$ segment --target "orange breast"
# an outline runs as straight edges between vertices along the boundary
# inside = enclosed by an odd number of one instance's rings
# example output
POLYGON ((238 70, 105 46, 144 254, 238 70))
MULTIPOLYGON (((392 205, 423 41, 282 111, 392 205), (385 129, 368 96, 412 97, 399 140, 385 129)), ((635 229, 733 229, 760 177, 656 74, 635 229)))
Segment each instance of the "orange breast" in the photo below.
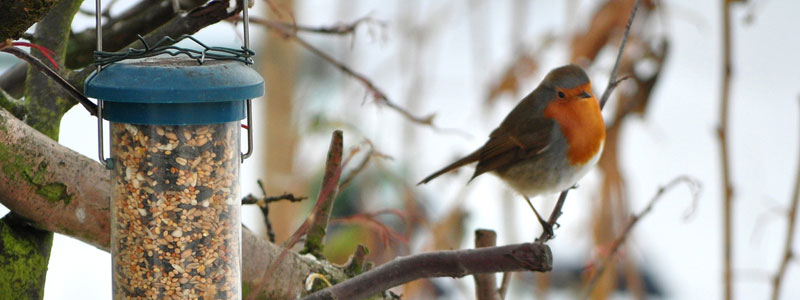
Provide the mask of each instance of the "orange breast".
POLYGON ((568 145, 567 158, 572 165, 582 165, 589 161, 599 150, 605 138, 605 127, 598 101, 594 97, 581 99, 568 97, 565 99, 561 99, 553 101, 547 105, 543 112, 545 116, 554 120, 558 123, 568 145))

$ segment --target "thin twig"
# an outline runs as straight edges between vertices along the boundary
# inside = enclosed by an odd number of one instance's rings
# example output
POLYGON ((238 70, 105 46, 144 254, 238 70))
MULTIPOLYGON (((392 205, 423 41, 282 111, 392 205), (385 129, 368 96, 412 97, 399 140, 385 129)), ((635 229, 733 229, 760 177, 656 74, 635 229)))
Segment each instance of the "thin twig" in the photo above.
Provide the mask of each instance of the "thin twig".
POLYGON ((498 292, 500 299, 505 299, 511 279, 512 279, 513 272, 504 272, 503 275, 501 282, 500 289, 499 287, 498 292))
POLYGON ((626 22, 626 27, 620 47, 618 51, 615 63, 609 78, 608 86, 602 95, 600 101, 600 106, 602 110, 609 98, 611 93, 618 82, 617 79, 617 73, 619 66, 630 31, 637 9, 640 3, 640 0, 636 0, 633 7, 627 23, 626 22))
POLYGON ((97 106, 87 98, 66 80, 36 57, 31 56, 30 54, 16 47, 8 47, 0 50, 1 51, 12 54, 25 61, 47 76, 54 81, 60 86, 72 97, 78 102, 94 117, 97 113, 97 106))
MULTIPOLYGON (((296 32, 303 32, 336 35, 346 35, 353 34, 358 27, 363 24, 376 24, 383 27, 387 25, 379 20, 366 16, 349 23, 339 23, 328 26, 321 26, 317 27, 305 25, 299 25, 295 23, 291 23, 271 20, 267 19, 258 19, 259 24, 266 26, 270 28, 279 27, 284 30, 288 30, 296 32)), ((242 20, 239 18, 235 18, 237 22, 242 20)), ((250 21, 253 21, 252 16, 250 21)))
MULTIPOLYGON (((343 189, 351 183, 354 178, 364 170, 373 157, 381 159, 385 159, 392 160, 392 157, 376 150, 374 145, 369 139, 365 139, 361 144, 365 144, 370 147, 368 151, 365 155, 364 159, 347 174, 341 181, 339 185, 339 190, 343 189)), ((352 149, 351 156, 360 149, 360 145, 359 147, 352 149)))
POLYGON ((389 214, 395 215, 404 223, 406 223, 407 218, 406 214, 399 210, 395 209, 388 209, 375 212, 360 213, 350 216, 331 219, 329 223, 363 225, 374 230, 382 241, 384 246, 387 246, 390 240, 393 239, 400 242, 404 245, 408 245, 408 238, 377 219, 380 215, 389 214))
POLYGON ((416 116, 389 99, 384 92, 363 75, 356 72, 347 66, 337 60, 330 55, 317 48, 298 36, 293 29, 295 27, 276 26, 270 21, 255 17, 250 17, 251 23, 262 25, 277 32, 284 37, 292 40, 301 46, 329 63, 348 75, 360 82, 365 86, 373 98, 379 103, 396 111, 414 123, 429 126, 436 128, 433 124, 435 114, 431 114, 424 116, 416 116))
POLYGON ((261 206, 268 203, 277 202, 282 200, 286 200, 292 202, 299 202, 308 198, 304 196, 296 196, 291 193, 287 193, 276 196, 271 196, 260 198, 250 195, 247 196, 242 199, 242 205, 255 204, 261 206))
POLYGON ((687 176, 681 176, 674 179, 664 186, 660 187, 655 195, 651 199, 646 207, 639 213, 632 216, 626 226, 623 230, 612 243, 607 255, 592 274, 584 291, 582 299, 587 299, 605 270, 615 256, 617 251, 627 238, 634 225, 651 211, 657 201, 667 192, 679 184, 683 183, 689 186, 693 199, 693 203, 697 201, 700 189, 700 185, 697 180, 687 176))
POLYGON ((304 300, 321 299, 345 299, 352 300, 363 299, 392 287, 397 286, 418 279, 436 277, 460 277, 472 274, 517 271, 531 271, 546 272, 552 268, 552 253, 547 245, 535 243, 525 243, 504 246, 462 250, 453 250, 424 253, 398 258, 369 271, 303 298, 304 300))
MULTIPOLYGON (((600 107, 603 108, 608 100, 612 91, 614 90, 618 83, 626 78, 617 79, 617 71, 619 67, 626 42, 628 38, 633 20, 640 3, 640 0, 636 0, 632 9, 630 15, 617 56, 609 81, 608 85, 600 100, 600 107)), ((569 189, 562 192, 561 193, 551 214, 547 222, 552 226, 555 226, 558 218, 562 215, 561 211, 567 196, 569 189)), ((550 234, 547 230, 544 230, 536 242, 544 243, 553 238, 554 236, 550 234)))
POLYGON ((254 204, 258 206, 262 213, 264 220, 268 238, 270 242, 275 242, 275 236, 269 216, 269 203, 283 200, 287 200, 291 202, 299 202, 308 198, 304 196, 297 197, 290 193, 285 193, 278 196, 267 196, 261 180, 257 180, 257 184, 261 190, 263 197, 261 198, 256 197, 251 194, 243 198, 242 203, 243 205, 254 204))
MULTIPOLYGON (((475 289, 477 300, 499 300, 500 297, 496 288, 496 278, 495 273, 481 273, 473 275, 476 287, 475 289)), ((475 231, 475 248, 483 248, 496 246, 497 234, 491 230, 480 229, 475 231)))
POLYGON ((800 159, 798 159, 798 163, 796 179, 791 200, 791 205, 787 214, 787 230, 785 240, 785 244, 782 259, 778 271, 773 279, 772 300, 778 300, 780 295, 780 289, 789 263, 793 256, 792 246, 793 244, 794 234, 796 227, 796 218, 798 207, 798 202, 800 202, 800 159))
POLYGON ((723 182, 723 217, 724 237, 723 242, 724 288, 724 299, 729 300, 733 298, 732 279, 732 247, 733 243, 732 234, 732 207, 733 189, 731 179, 730 168, 729 151, 727 141, 727 131, 729 111, 729 100, 731 73, 732 62, 731 57, 730 8, 730 0, 723 0, 723 46, 723 68, 722 87, 720 109, 720 123, 718 129, 718 137, 720 144, 721 173, 723 182))

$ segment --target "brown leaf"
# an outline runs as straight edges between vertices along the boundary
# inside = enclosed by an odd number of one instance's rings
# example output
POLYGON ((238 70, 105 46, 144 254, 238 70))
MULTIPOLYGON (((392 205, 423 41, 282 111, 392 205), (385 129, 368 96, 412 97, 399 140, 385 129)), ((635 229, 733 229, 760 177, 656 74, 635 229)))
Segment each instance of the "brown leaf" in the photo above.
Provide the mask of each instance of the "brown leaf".
MULTIPOLYGON (((604 46, 609 43, 612 38, 622 33, 629 17, 630 12, 636 0, 609 0, 602 5, 594 14, 585 32, 577 32, 572 38, 571 46, 572 52, 570 58, 570 62, 577 62, 582 59, 586 59, 590 61, 594 61, 597 55, 604 46)), ((643 1, 641 8, 646 9, 650 9, 653 5, 651 1, 643 1)))
POLYGON ((510 66, 508 66, 500 80, 492 85, 490 89, 489 94, 486 100, 490 103, 494 101, 499 97, 506 93, 510 93, 512 96, 516 96, 519 91, 521 82, 530 79, 536 72, 539 66, 535 58, 529 54, 523 54, 518 56, 510 66))

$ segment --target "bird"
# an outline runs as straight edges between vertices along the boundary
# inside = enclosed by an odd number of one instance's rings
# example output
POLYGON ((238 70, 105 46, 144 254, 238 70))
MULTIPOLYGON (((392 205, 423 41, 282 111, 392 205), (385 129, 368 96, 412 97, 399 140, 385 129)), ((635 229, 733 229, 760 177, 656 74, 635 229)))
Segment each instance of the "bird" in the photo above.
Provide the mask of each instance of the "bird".
POLYGON ((532 197, 560 192, 573 187, 597 162, 603 151, 606 136, 605 125, 598 100, 594 95, 589 78, 582 68, 573 64, 557 67, 550 71, 536 88, 516 105, 495 130, 492 131, 487 142, 475 151, 435 172, 420 181, 418 185, 425 184, 441 175, 471 163, 478 162, 475 170, 468 183, 480 175, 489 172, 493 173, 526 199, 545 230, 552 234, 552 226, 543 220, 530 201, 532 197))

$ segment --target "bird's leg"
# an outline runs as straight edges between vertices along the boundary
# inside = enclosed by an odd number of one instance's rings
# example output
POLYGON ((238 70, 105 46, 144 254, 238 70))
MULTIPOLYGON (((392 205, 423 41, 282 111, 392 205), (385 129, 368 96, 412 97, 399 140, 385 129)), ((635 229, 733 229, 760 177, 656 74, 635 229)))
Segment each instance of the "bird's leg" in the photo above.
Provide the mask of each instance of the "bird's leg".
POLYGON ((550 236, 554 236, 553 226, 549 224, 546 220, 544 220, 532 204, 532 203, 528 197, 523 195, 523 196, 536 216, 544 231, 550 236))

